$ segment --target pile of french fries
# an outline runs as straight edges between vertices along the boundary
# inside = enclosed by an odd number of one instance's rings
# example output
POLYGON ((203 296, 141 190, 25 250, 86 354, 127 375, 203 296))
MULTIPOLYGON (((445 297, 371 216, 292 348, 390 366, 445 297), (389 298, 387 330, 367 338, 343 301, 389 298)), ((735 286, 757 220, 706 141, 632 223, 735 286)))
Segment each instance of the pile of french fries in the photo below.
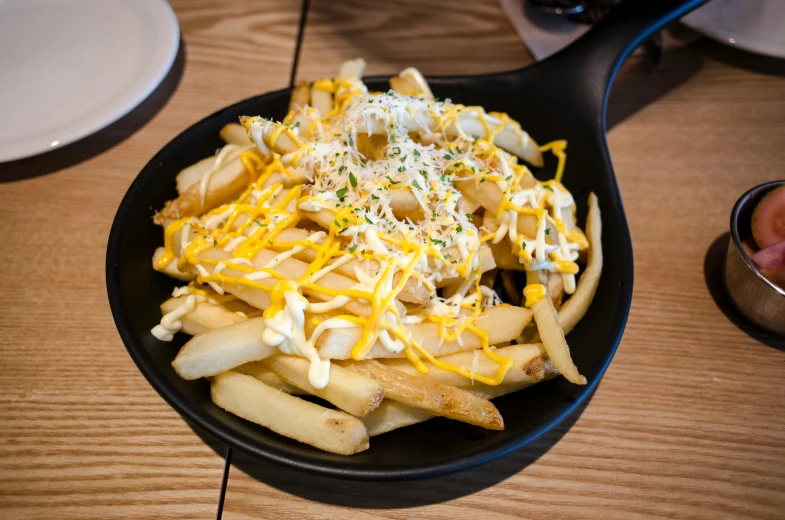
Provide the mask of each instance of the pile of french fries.
MULTIPOLYGON (((416 180, 417 190, 379 172, 397 186, 383 193, 385 207, 371 216, 370 208, 380 197, 363 189, 351 171, 342 185, 320 175, 324 163, 308 163, 309 155, 330 138, 330 125, 352 111, 358 100, 375 101, 362 83, 363 60, 346 61, 335 80, 298 84, 291 97, 290 114, 281 124, 255 117, 226 125, 220 134, 226 145, 215 154, 181 171, 176 179, 179 196, 154 217, 165 229, 164 244, 153 255, 153 268, 186 284, 161 305, 163 318, 152 334, 168 342, 177 331, 191 335, 172 363, 178 375, 188 380, 210 378, 212 400, 221 408, 279 434, 330 452, 347 455, 369 449, 369 437, 440 416, 493 430, 504 429, 503 417, 490 400, 561 374, 576 385, 587 383, 572 360, 565 336, 583 318, 594 296, 602 269, 601 221, 597 198, 591 193, 585 235, 575 224, 573 204, 551 209, 543 187, 516 158, 541 167, 545 150, 560 156, 558 180, 563 170, 563 142, 541 147, 506 116, 471 107, 439 105, 420 72, 408 68, 390 81, 392 100, 430 107, 426 110, 402 110, 397 120, 416 147, 455 155, 480 141, 491 156, 485 169, 502 180, 488 182, 469 172, 468 163, 442 171, 440 188, 454 186, 453 206, 467 216, 446 223, 469 238, 450 243, 432 238, 411 246, 383 226, 381 217, 420 231, 443 221, 416 180), (536 186, 545 197, 516 203, 514 195, 536 186), (354 195, 352 212, 366 216, 348 221, 344 197, 354 195), (526 250, 527 242, 548 252, 526 250), (585 264, 576 284, 577 263, 585 264), (465 265, 447 260, 456 257, 465 259, 465 265), (494 288, 506 296, 502 304, 494 288), (503 176, 511 168, 517 176, 503 176)), ((384 116, 363 118, 341 138, 356 147, 358 165, 385 164, 395 145, 384 116)), ((555 182, 546 188, 566 193, 563 187, 555 182)))

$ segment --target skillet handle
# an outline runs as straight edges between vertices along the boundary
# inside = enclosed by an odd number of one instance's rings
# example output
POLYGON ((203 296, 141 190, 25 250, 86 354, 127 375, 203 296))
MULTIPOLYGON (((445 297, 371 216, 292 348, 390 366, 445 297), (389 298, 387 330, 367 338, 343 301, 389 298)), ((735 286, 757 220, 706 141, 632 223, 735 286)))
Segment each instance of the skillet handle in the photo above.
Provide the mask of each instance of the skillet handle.
POLYGON ((609 91, 616 74, 624 61, 643 40, 669 23, 683 16, 708 0, 626 0, 613 9, 610 13, 582 37, 554 57, 570 64, 573 72, 578 77, 572 77, 592 99, 594 105, 604 111, 609 91))

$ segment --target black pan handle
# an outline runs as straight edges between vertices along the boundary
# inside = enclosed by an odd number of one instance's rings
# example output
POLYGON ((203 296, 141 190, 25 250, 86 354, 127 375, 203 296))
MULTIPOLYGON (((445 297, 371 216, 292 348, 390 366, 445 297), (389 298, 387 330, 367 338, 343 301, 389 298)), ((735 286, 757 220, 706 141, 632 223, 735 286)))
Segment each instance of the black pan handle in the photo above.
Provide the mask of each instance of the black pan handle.
POLYGON ((683 16, 708 0, 626 0, 613 9, 610 13, 581 38, 562 51, 553 56, 553 61, 568 64, 573 76, 571 81, 576 81, 585 94, 590 96, 590 102, 604 113, 605 104, 614 78, 625 59, 649 36, 669 23, 683 16))

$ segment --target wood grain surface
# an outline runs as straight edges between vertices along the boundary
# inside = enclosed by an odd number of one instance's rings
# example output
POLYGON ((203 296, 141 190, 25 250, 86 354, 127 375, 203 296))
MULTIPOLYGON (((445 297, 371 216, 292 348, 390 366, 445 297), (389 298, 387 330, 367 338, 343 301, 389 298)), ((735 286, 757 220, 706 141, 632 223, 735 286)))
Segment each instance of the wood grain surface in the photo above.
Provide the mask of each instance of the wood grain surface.
POLYGON ((309 79, 335 76, 337 65, 348 58, 363 57, 367 63, 366 75, 391 74, 410 66, 416 67, 428 75, 472 74, 494 72, 524 66, 533 60, 517 36, 496 0, 446 3, 440 0, 401 0, 369 3, 362 0, 312 0, 305 28, 298 69, 298 78, 309 79))
POLYGON ((184 0, 175 3, 185 45, 165 84, 146 102, 124 119, 90 138, 51 154, 0 166, 0 263, 3 273, 0 312, 0 519, 92 518, 215 518, 224 467, 223 448, 217 454, 161 399, 140 374, 121 343, 110 314, 104 279, 105 248, 111 223, 122 196, 140 169, 165 143, 189 125, 213 111, 245 97, 288 85, 300 4, 274 0, 223 3, 184 0))
MULTIPOLYGON (((630 518, 650 516, 689 518, 782 518, 785 505, 785 343, 737 326, 738 316, 727 307, 716 272, 732 203, 747 187, 785 176, 785 63, 737 52, 706 41, 668 54, 661 70, 637 60, 627 65, 614 88, 609 109, 609 142, 633 236, 636 269, 633 305, 623 342, 599 389, 582 413, 529 447, 476 470, 428 481, 377 485, 316 478, 234 456, 223 511, 224 518, 630 518)), ((205 442, 151 389, 130 360, 116 332, 105 296, 104 252, 112 217, 126 189, 146 161, 175 134, 214 110, 248 96, 287 86, 292 62, 300 4, 283 0, 173 1, 183 32, 184 49, 164 85, 144 104, 110 128, 58 152, 0 166, 0 258, 4 279, 0 303, 0 518, 215 518, 224 465, 222 448, 205 442)), ((314 0, 304 36, 298 78, 331 76, 344 58, 364 56, 371 74, 393 72, 412 64, 429 74, 481 73, 520 67, 531 61, 494 0, 442 3, 435 0, 376 2, 314 0)))

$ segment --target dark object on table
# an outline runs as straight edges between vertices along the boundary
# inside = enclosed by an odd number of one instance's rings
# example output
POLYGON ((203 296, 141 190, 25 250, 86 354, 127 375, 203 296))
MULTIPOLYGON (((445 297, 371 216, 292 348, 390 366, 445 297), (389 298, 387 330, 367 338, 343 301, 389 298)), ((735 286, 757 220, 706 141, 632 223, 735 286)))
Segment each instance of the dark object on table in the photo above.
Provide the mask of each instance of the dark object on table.
MULTIPOLYGON (((596 24, 621 2, 621 0, 527 0, 527 4, 545 13, 564 17, 574 22, 592 25, 596 24)), ((656 32, 642 42, 642 47, 645 53, 656 66, 661 66, 663 58, 663 45, 660 31, 656 32)))
MULTIPOLYGON (((265 460, 332 477, 361 480, 402 480, 431 477, 459 471, 490 461, 533 442, 577 410, 592 394, 612 359, 624 330, 632 298, 633 264, 631 240, 607 146, 605 131, 605 107, 611 84, 622 62, 647 36, 701 4, 702 0, 640 0, 619 6, 582 39, 550 59, 524 69, 486 76, 434 78, 429 81, 435 95, 497 111, 506 111, 542 142, 563 138, 569 141, 570 164, 580 165, 580 175, 566 174, 565 183, 578 200, 578 221, 586 219, 588 192, 596 192, 603 215, 603 244, 605 265, 596 296, 584 319, 569 336, 574 360, 589 381, 585 386, 573 385, 561 377, 493 401, 505 417, 505 431, 478 431, 474 427, 438 419, 375 437, 369 450, 347 457, 327 453, 278 435, 220 409, 211 402, 207 381, 183 381, 170 365, 184 338, 179 336, 172 345, 163 345, 148 332, 160 319, 159 304, 170 295, 175 282, 150 268, 150 255, 161 242, 161 229, 152 225, 151 211, 176 195, 174 178, 179 170, 210 154, 220 145, 219 130, 240 115, 260 114, 280 120, 285 116, 291 88, 245 100, 205 118, 172 140, 145 166, 124 197, 112 226, 107 251, 107 287, 113 316, 128 351, 151 385, 186 419, 225 444, 265 460)), ((369 78, 366 82, 370 90, 386 90, 388 78, 369 78)), ((538 174, 553 175, 551 169, 538 174)))
POLYGON ((593 25, 600 21, 614 7, 619 4, 621 0, 528 0, 529 4, 546 13, 564 16, 575 22, 589 24, 593 25))

